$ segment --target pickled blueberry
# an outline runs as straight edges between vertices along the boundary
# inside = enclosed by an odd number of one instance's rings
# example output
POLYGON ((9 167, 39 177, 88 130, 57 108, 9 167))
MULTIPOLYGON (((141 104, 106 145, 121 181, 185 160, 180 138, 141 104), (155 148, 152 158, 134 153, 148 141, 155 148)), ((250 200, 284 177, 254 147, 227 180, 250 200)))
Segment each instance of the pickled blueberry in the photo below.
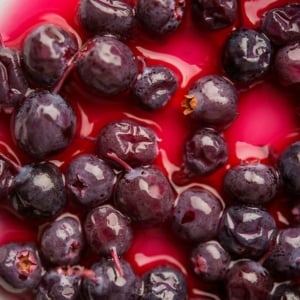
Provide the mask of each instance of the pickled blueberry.
POLYGON ((220 245, 218 241, 214 240, 211 240, 206 242, 198 244, 193 250, 191 256, 191 263, 193 270, 197 277, 205 281, 212 282, 224 280, 226 272, 228 271, 231 258, 228 252, 220 245))
POLYGON ((278 191, 280 182, 279 177, 279 173, 274 167, 259 163, 255 164, 250 164, 240 165, 230 168, 225 175, 223 185, 225 193, 229 196, 230 199, 249 205, 262 205, 272 200, 278 191))
POLYGON ((250 207, 238 205, 234 205, 226 208, 222 217, 219 228, 219 233, 218 238, 221 245, 233 256, 243 258, 247 257, 255 259, 260 257, 268 251, 272 245, 275 239, 277 231, 275 220, 273 218, 267 211, 254 207, 250 207))
POLYGON ((25 153, 29 154, 32 158, 41 160, 41 159, 62 151, 70 144, 74 136, 76 128, 76 115, 71 107, 60 95, 48 92, 49 91, 38 91, 28 96, 23 103, 15 116, 13 124, 13 133, 17 144, 25 153))
POLYGON ((71 215, 67 215, 58 218, 46 227, 43 231, 40 240, 40 249, 41 253, 46 260, 51 263, 55 265, 73 265, 79 262, 85 245, 84 238, 80 223, 78 219, 71 215))
POLYGON ((74 34, 65 30, 59 26, 52 24, 43 24, 34 29, 33 31, 28 34, 24 41, 22 51, 25 69, 32 80, 39 85, 46 88, 54 86, 61 78, 66 69, 69 65, 71 60, 78 50, 78 42, 74 34))
POLYGON ((108 0, 81 0, 79 10, 79 18, 85 29, 91 33, 100 35, 103 34, 108 33, 122 37, 129 36, 132 30, 135 23, 135 10, 128 2, 116 0, 112 1, 108 0))
POLYGON ((66 192, 62 174, 58 168, 53 164, 49 162, 43 162, 39 163, 35 163, 23 166, 14 178, 10 196, 13 207, 22 216, 32 219, 46 220, 51 218, 58 214, 64 207, 66 202, 66 192))
POLYGON ((223 137, 213 129, 205 128, 197 130, 185 143, 183 159, 186 170, 191 176, 198 175, 202 176, 207 175, 215 171, 226 163, 228 159, 228 152, 227 145, 223 137))
MULTIPOLYGON (((11 188, 13 179, 15 175, 16 171, 12 165, 6 160, 0 158, 0 201, 6 200, 8 196, 11 188)), ((0 155, 1 157, 1 153, 0 155)))
POLYGON ((11 287, 18 290, 29 290, 33 289, 37 287, 41 279, 43 270, 39 256, 37 247, 33 244, 29 243, 9 243, 0 247, 0 277, 11 287))
POLYGON ((258 263, 254 261, 248 260, 239 260, 231 267, 226 276, 226 287, 228 300, 236 300, 247 299, 264 300, 269 299, 269 295, 272 289, 273 285, 273 280, 267 269, 266 269, 258 263))
POLYGON ((140 300, 158 300, 162 299, 177 300, 187 300, 187 285, 186 280, 184 276, 180 271, 173 267, 169 266, 158 266, 143 275, 142 279, 143 283, 143 287, 140 300))
POLYGON ((233 24, 236 18, 237 14, 237 0, 231 0, 227 1, 223 0, 192 0, 192 12, 197 24, 198 24, 201 29, 203 25, 212 30, 217 30, 225 28, 233 24))
POLYGON ((114 121, 108 124, 102 128, 99 134, 97 142, 97 153, 103 158, 107 158, 107 153, 113 152, 120 158, 132 166, 132 167, 151 164, 155 159, 158 153, 158 144, 157 146, 158 139, 156 133, 149 126, 145 126, 135 121, 123 119, 114 121))
POLYGON ((111 197, 116 179, 116 177, 112 169, 106 162, 91 154, 83 154, 74 158, 69 165, 66 172, 66 186, 77 201, 81 204, 88 207, 93 207, 97 205, 101 205, 111 197))
POLYGON ((224 77, 217 75, 209 75, 200 78, 193 83, 186 96, 182 104, 184 108, 184 114, 189 116, 194 120, 200 123, 208 125, 227 125, 234 120, 237 115, 237 100, 238 102, 237 92, 233 84, 224 77))
POLYGON ((129 89, 133 84, 137 76, 138 70, 136 58, 130 48, 126 44, 111 36, 98 36, 87 42, 77 63, 77 68, 78 74, 81 80, 86 86, 95 91, 107 96, 116 95, 129 89))
POLYGON ((175 234, 184 239, 199 242, 203 242, 214 238, 217 234, 218 227, 223 209, 221 201, 215 195, 208 191, 200 188, 195 187, 187 189, 179 195, 173 214, 172 223, 172 228, 175 234))
POLYGON ((232 32, 228 38, 224 46, 222 60, 224 69, 229 78, 239 83, 247 84, 259 79, 266 74, 270 67, 272 50, 270 41, 266 35, 255 30, 251 29, 240 29, 232 32))
POLYGON ((300 299, 300 287, 298 284, 294 283, 282 283, 277 286, 276 287, 272 295, 271 299, 274 300, 295 300, 300 299))
POLYGON ((171 99, 173 95, 176 91, 178 86, 178 80, 176 76, 172 70, 166 67, 160 66, 151 66, 145 68, 142 73, 138 76, 134 86, 133 87, 133 95, 135 98, 137 105, 143 109, 153 111, 161 108, 167 104, 171 99))

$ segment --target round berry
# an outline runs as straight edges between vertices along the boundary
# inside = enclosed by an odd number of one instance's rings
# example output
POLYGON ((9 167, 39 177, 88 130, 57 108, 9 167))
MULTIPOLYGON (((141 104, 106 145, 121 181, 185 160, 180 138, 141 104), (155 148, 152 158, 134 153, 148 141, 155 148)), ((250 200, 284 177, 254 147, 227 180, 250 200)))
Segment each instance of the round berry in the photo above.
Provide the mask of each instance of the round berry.
POLYGON ((282 283, 278 285, 277 285, 272 295, 272 296, 271 300, 295 300, 300 299, 300 288, 299 284, 293 283, 282 283))

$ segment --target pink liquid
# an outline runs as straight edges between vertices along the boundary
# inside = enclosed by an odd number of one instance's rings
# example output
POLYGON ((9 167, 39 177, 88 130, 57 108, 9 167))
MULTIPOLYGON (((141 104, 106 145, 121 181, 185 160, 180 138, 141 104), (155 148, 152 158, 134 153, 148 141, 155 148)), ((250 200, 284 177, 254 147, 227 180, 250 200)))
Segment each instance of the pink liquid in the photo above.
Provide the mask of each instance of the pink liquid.
MULTIPOLYGON (((95 144, 93 140, 98 134, 101 127, 111 120, 127 117, 139 119, 148 122, 154 128, 161 139, 160 146, 161 151, 156 163, 165 170, 178 193, 186 187, 182 182, 174 181, 174 173, 181 167, 183 145, 188 136, 198 127, 182 114, 181 102, 188 88, 194 79, 209 74, 222 74, 220 58, 221 47, 231 28, 212 33, 196 29, 191 22, 189 13, 187 13, 184 22, 175 34, 157 40, 138 29, 129 44, 136 54, 144 59, 147 64, 159 64, 166 65, 173 69, 180 79, 180 87, 171 102, 159 112, 147 113, 134 106, 126 95, 114 100, 103 99, 96 101, 97 96, 88 94, 84 87, 71 75, 60 92, 71 102, 78 115, 78 124, 77 136, 70 147, 64 152, 51 159, 64 170, 71 158, 76 155, 87 152, 95 153, 95 144)), ((228 164, 210 176, 203 178, 194 178, 189 184, 207 185, 222 196, 222 177, 228 168, 245 160, 254 159, 271 162, 290 143, 299 139, 299 119, 296 93, 281 88, 271 77, 248 89, 239 91, 239 117, 223 132, 230 149, 228 164)), ((167 227, 156 228, 137 228, 132 247, 125 256, 132 264, 136 272, 140 274, 158 264, 169 263, 178 267, 188 278, 190 299, 215 299, 210 293, 218 295, 222 300, 222 292, 219 288, 206 285, 194 278, 188 267, 188 263, 190 247, 173 236, 167 227)), ((59 24, 78 33, 83 42, 87 38, 76 18, 77 0, 56 1, 52 0, 8 0, 4 15, 0 20, 1 33, 5 45, 20 48, 27 33, 37 24, 49 22, 59 24)), ((34 240, 37 231, 35 225, 21 220, 7 211, 7 205, 3 204, 4 211, 0 212, 1 244, 11 241, 19 241, 34 240)), ((253 28, 257 27, 262 14, 269 8, 281 5, 290 1, 253 0, 241 1, 241 16, 235 25, 241 24, 253 28)), ((18 163, 22 164, 30 162, 29 158, 19 151, 11 138, 9 117, 2 115, 0 119, 0 149, 18 163)), ((280 227, 286 227, 290 218, 289 208, 281 204, 285 201, 279 196, 269 207, 280 227)), ((68 211, 77 213, 81 210, 75 205, 69 206, 68 211)), ((30 299, 30 296, 18 295, 17 299, 30 299)), ((7 294, 3 299, 10 299, 7 294)), ((89 266, 90 260, 84 262, 89 266)))

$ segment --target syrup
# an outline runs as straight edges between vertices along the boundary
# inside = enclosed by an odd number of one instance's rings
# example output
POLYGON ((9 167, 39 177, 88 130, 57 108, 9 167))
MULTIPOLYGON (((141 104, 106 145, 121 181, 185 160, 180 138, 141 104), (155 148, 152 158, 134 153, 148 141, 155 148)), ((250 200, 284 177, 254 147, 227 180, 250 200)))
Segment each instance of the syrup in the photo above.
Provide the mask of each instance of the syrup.
MULTIPOLYGON (((95 153, 95 140, 101 128, 110 121, 122 118, 132 118, 146 123, 156 131, 160 139, 160 154, 155 163, 165 170, 176 192, 179 193, 190 185, 199 185, 210 189, 222 199, 222 178, 229 167, 252 159, 272 163, 289 143, 299 139, 299 122, 296 92, 289 91, 277 84, 275 79, 270 76, 262 82, 257 83, 249 88, 239 87, 239 95, 238 118, 222 131, 229 147, 229 160, 227 165, 206 178, 196 177, 185 183, 176 179, 175 173, 180 170, 182 163, 182 154, 184 142, 199 126, 182 114, 181 102, 193 80, 207 74, 223 74, 220 58, 223 44, 230 31, 239 26, 256 28, 264 12, 271 8, 286 4, 289 0, 240 0, 240 17, 232 27, 215 32, 209 32, 204 29, 197 29, 191 21, 188 6, 182 26, 173 34, 158 39, 138 28, 128 43, 141 62, 149 65, 160 64, 170 67, 179 78, 180 87, 170 102, 158 112, 145 112, 136 107, 127 93, 114 99, 101 99, 96 95, 88 93, 78 80, 75 74, 70 74, 60 92, 72 105, 78 116, 77 136, 67 150, 49 159, 64 170, 72 158, 81 153, 95 153)), ((132 246, 125 256, 131 263, 135 271, 140 274, 159 264, 169 263, 179 268, 188 277, 189 299, 224 299, 222 288, 204 284, 193 277, 189 268, 189 253, 192 245, 184 243, 172 235, 167 225, 155 228, 134 228, 135 236, 132 246)), ((40 23, 56 23, 76 33, 81 44, 89 37, 79 25, 76 15, 78 0, 55 1, 51 0, 9 0, 1 2, 0 28, 3 42, 6 46, 20 48, 27 33, 40 23)), ((35 225, 20 219, 11 212, 5 202, 0 213, 1 245, 10 241, 35 241, 38 232, 35 225)), ((10 134, 10 118, 6 115, 2 115, 0 121, 0 150, 19 165, 29 163, 30 159, 17 148, 10 134)), ((283 196, 280 192, 278 196, 268 207, 274 216, 280 228, 287 226, 290 221, 290 213, 283 196)), ((15 297, 3 292, 0 299, 33 299, 32 295, 19 295, 15 297)), ((84 216, 82 209, 75 204, 70 204, 66 211, 84 216)), ((96 257, 87 252, 85 263, 88 267, 96 257)))

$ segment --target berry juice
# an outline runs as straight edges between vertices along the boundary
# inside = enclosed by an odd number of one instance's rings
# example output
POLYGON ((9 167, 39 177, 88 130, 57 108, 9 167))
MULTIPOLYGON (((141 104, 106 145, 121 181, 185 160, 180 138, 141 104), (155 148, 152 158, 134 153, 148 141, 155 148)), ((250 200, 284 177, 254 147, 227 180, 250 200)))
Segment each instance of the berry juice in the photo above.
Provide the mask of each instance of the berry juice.
MULTIPOLYGON (((95 141, 101 128, 110 121, 123 118, 128 118, 143 122, 155 130, 159 138, 159 156, 154 163, 165 171, 177 195, 189 186, 195 185, 208 188, 226 203, 228 199, 223 195, 222 182, 226 170, 245 161, 274 162, 287 145, 299 139, 299 107, 297 91, 282 87, 272 73, 250 86, 238 86, 238 115, 232 123, 221 130, 229 149, 229 159, 226 165, 210 175, 205 177, 181 178, 183 144, 200 125, 183 114, 182 102, 193 80, 209 74, 224 75, 221 62, 222 47, 230 32, 238 27, 257 28, 264 13, 271 8, 280 6, 289 2, 288 0, 244 0, 239 2, 239 13, 235 24, 228 28, 216 31, 200 30, 192 22, 188 3, 183 22, 175 32, 161 37, 150 34, 137 26, 132 35, 126 42, 138 58, 141 69, 144 62, 149 66, 159 64, 170 68, 179 78, 179 87, 169 103, 157 112, 146 112, 137 107, 128 93, 113 98, 105 98, 91 92, 81 84, 75 72, 71 72, 60 89, 60 93, 73 107, 77 115, 78 124, 75 138, 70 146, 63 152, 48 159, 64 171, 72 158, 81 153, 95 153, 96 149, 95 141)), ((193 276, 189 267, 191 245, 184 243, 173 235, 167 225, 152 227, 135 226, 133 244, 124 257, 130 261, 136 273, 140 275, 154 266, 167 263, 178 267, 188 279, 189 299, 224 299, 224 291, 217 286, 202 283, 193 276)), ((90 37, 84 30, 77 19, 78 0, 53 1, 47 0, 11 0, 1 2, 0 27, 3 45, 21 49, 25 37, 35 26, 45 23, 58 24, 76 34, 81 45, 90 37)), ((35 223, 21 219, 13 213, 7 203, 3 203, 0 213, 0 226, 1 230, 0 245, 13 241, 35 241, 39 230, 35 223)), ((32 160, 16 146, 11 134, 10 116, 2 114, 0 120, 0 151, 18 165, 28 164, 32 160)), ((290 207, 285 203, 284 196, 279 192, 278 196, 268 207, 275 219, 279 228, 284 228, 291 223, 290 207)), ((66 211, 83 217, 85 213, 77 204, 70 203, 66 211)), ((88 267, 96 257, 88 253, 83 263, 88 267)), ((22 295, 16 295, 16 299, 32 299, 32 295, 22 295)), ((5 293, 1 299, 15 299, 5 293)))

